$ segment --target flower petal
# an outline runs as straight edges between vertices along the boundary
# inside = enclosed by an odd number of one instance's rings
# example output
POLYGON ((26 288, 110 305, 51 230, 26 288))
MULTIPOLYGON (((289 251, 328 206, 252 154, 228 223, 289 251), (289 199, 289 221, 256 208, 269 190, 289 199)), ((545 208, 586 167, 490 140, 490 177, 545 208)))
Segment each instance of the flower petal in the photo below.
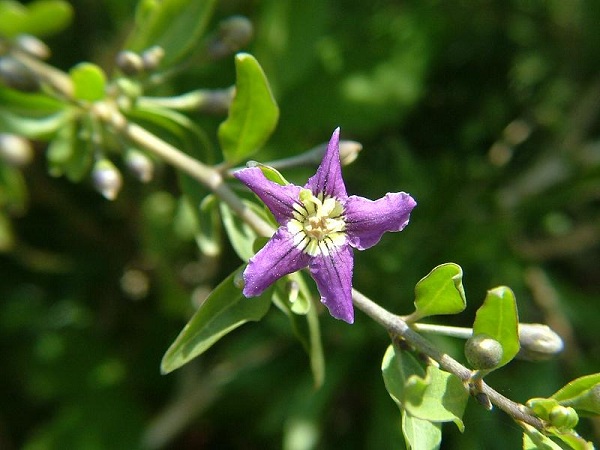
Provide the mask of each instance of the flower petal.
POLYGON ((348 197, 341 173, 341 167, 339 151, 339 140, 340 128, 336 128, 330 140, 326 151, 322 161, 317 170, 316 174, 307 181, 305 188, 310 189, 316 197, 323 192, 332 197, 344 200, 348 197))
POLYGON ((301 269, 307 266, 311 257, 293 244, 293 235, 281 226, 263 248, 255 255, 251 258, 243 274, 245 285, 242 293, 247 297, 258 296, 275 281, 283 276, 301 269))
POLYGON ((293 205, 299 202, 299 195, 301 187, 291 184, 283 186, 269 180, 265 176, 260 168, 255 167, 238 170, 232 174, 245 184, 261 199, 273 214, 278 222, 283 226, 293 216, 293 205))
POLYGON ((354 313, 352 301, 352 282, 353 260, 353 251, 348 245, 344 245, 326 255, 322 254, 313 258, 309 265, 312 276, 316 283, 321 296, 321 301, 328 309, 331 315, 335 318, 343 320, 351 324, 354 320, 354 313))
POLYGON ((385 232, 401 231, 408 223, 410 214, 416 203, 409 194, 402 192, 398 193, 388 193, 383 198, 373 201, 362 197, 350 196, 344 206, 345 212, 346 230, 350 245, 358 249, 363 250, 377 244, 385 232))

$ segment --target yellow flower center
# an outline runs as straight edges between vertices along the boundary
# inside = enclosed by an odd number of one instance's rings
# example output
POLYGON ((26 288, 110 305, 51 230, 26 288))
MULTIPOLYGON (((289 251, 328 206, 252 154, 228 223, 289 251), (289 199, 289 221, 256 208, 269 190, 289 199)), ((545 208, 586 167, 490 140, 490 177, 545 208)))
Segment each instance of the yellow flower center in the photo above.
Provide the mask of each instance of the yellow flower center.
POLYGON ((335 248, 345 244, 346 240, 345 230, 346 226, 343 216, 344 209, 341 203, 334 198, 320 194, 316 197, 309 189, 302 189, 299 196, 300 202, 294 205, 293 219, 288 222, 287 227, 294 237, 294 245, 310 255, 315 256, 320 254, 327 255, 335 248))

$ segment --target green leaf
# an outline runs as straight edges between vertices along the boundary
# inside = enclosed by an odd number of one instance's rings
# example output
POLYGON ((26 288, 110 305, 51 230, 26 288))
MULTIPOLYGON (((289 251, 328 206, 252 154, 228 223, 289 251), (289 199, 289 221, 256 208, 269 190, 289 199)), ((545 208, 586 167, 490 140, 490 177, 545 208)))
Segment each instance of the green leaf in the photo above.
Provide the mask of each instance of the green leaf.
POLYGON ((74 88, 74 94, 75 98, 85 101, 93 102, 101 100, 105 98, 106 76, 101 68, 94 64, 86 62, 78 64, 69 71, 74 88))
POLYGON ((276 183, 283 186, 290 184, 283 176, 279 171, 274 168, 264 164, 256 163, 256 167, 260 168, 263 173, 267 179, 276 183))
POLYGON ((126 45, 127 49, 137 52, 141 52, 154 45, 162 47, 165 53, 160 66, 167 67, 181 60, 197 48, 212 15, 217 0, 141 0, 138 4, 135 19, 135 27, 126 45))
POLYGON ((243 296, 241 289, 234 284, 234 279, 240 274, 240 268, 229 276, 212 291, 184 328, 164 355, 161 364, 161 373, 166 374, 180 367, 204 352, 224 336, 248 321, 257 321, 263 318, 268 311, 271 303, 271 289, 258 297, 248 299, 243 296))
POLYGON ((469 393, 459 378, 432 365, 428 365, 426 376, 422 378, 416 375, 411 376, 405 383, 405 397, 404 404, 407 411, 415 417, 435 422, 446 422, 453 421, 458 427, 460 431, 464 432, 464 425, 462 421, 462 416, 469 397, 469 393))
POLYGON ((484 334, 496 340, 501 344, 503 351, 503 356, 497 368, 501 367, 513 359, 519 350, 518 323, 518 315, 515 298, 513 292, 507 287, 502 286, 489 290, 482 306, 478 309, 473 327, 473 335, 484 334))
POLYGON ((49 171, 52 176, 57 176, 66 175, 72 182, 78 182, 82 180, 84 176, 88 174, 93 162, 93 148, 89 131, 78 121, 68 123, 59 130, 55 137, 50 143, 46 154, 49 164, 49 171))
POLYGON ((564 406, 570 406, 581 412, 592 415, 600 415, 600 373, 596 373, 578 378, 570 382, 550 397, 564 406))
POLYGON ((219 126, 218 135, 220 144, 226 161, 233 164, 247 158, 258 150, 267 140, 275 128, 279 117, 279 109, 274 99, 266 77, 257 60, 252 55, 241 53, 235 56, 236 74, 236 92, 227 119, 219 126))
POLYGON ((594 448, 592 442, 588 442, 572 430, 563 431, 555 428, 551 428, 548 432, 574 450, 593 450, 594 448))
MULTIPOLYGON (((223 224, 231 244, 237 254, 243 261, 247 261, 255 254, 254 245, 255 240, 259 237, 255 231, 244 221, 240 219, 238 215, 234 213, 226 203, 222 202, 219 203, 223 224)), ((244 204, 267 221, 268 219, 263 208, 251 201, 243 200, 244 204)))
POLYGON ((212 194, 205 197, 197 208, 199 221, 199 228, 196 237, 196 241, 200 249, 205 255, 214 256, 221 254, 222 250, 222 243, 221 224, 217 199, 212 194))
POLYGON ((524 429, 523 440, 523 449, 526 450, 564 450, 561 446, 556 443, 549 437, 543 434, 539 431, 533 427, 522 422, 521 425, 524 429))
POLYGON ((38 0, 25 5, 15 1, 9 0, 4 0, 0 2, 0 36, 12 38, 20 34, 29 34, 37 36, 45 36, 57 33, 69 25, 73 15, 73 10, 69 2, 60 0, 38 0))
POLYGON ((425 376, 425 372, 421 366, 411 354, 405 351, 401 351, 391 344, 387 349, 382 361, 382 373, 386 389, 391 397, 397 404, 402 411, 404 407, 405 388, 406 383, 410 377, 415 375, 420 376, 425 376))
POLYGON ((441 424, 437 423, 433 423, 427 420, 420 419, 412 416, 406 412, 403 412, 402 417, 402 428, 408 450, 435 450, 439 448, 442 440, 441 424))
POLYGON ((453 263, 446 263, 436 267, 426 276, 419 281, 415 288, 415 303, 416 311, 411 315, 410 320, 414 321, 427 316, 445 314, 455 314, 464 310, 466 306, 466 300, 462 280, 463 273, 461 267, 453 263))
POLYGON ((67 113, 61 112, 45 117, 36 118, 17 115, 5 109, 0 109, 0 132, 6 132, 15 134, 32 139, 47 139, 54 135, 60 127, 64 125, 67 119, 67 113))

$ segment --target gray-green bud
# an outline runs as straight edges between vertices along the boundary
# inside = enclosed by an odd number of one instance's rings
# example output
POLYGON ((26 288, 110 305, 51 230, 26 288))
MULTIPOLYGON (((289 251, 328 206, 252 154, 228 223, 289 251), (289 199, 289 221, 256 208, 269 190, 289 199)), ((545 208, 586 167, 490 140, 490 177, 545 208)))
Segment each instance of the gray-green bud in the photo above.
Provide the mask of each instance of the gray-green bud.
POLYGON ((519 324, 519 335, 520 349, 518 355, 519 358, 533 361, 546 360, 558 355, 563 350, 564 346, 563 342, 560 336, 554 332, 551 328, 546 325, 540 324, 519 324))
POLYGON ((16 37, 15 42, 16 47, 20 50, 36 58, 44 60, 49 58, 51 54, 50 48, 42 41, 36 37, 32 35, 28 34, 21 34, 16 37))
POLYGON ((33 92, 39 90, 40 86, 40 83, 37 77, 23 64, 11 56, 0 57, 0 81, 9 87, 18 90, 26 92, 33 92))
POLYGON ((125 162, 129 170, 142 182, 146 183, 152 180, 154 173, 154 165, 150 158, 140 151, 133 148, 127 150, 125 157, 125 162))
POLYGON ((161 62, 165 55, 165 52, 163 48, 159 46, 152 46, 144 51, 141 55, 144 69, 148 71, 152 71, 158 68, 161 62))
POLYGON ((100 159, 95 164, 92 171, 92 180, 95 188, 108 200, 115 200, 121 188, 123 183, 121 174, 111 161, 107 159, 100 159))
POLYGON ((241 16, 233 16, 224 20, 219 24, 219 28, 216 36, 208 42, 208 54, 214 59, 223 58, 236 52, 249 43, 252 39, 254 30, 252 24, 248 18, 241 16))
POLYGON ((503 355, 503 349, 500 343, 496 340, 484 334, 475 334, 466 341, 464 351, 469 364, 475 369, 482 370, 488 370, 497 367, 501 360, 503 355))
POLYGON ((6 163, 15 167, 21 167, 25 166, 31 162, 34 156, 33 148, 30 141, 21 136, 7 133, 0 133, 0 158, 6 163))
POLYGON ((137 75, 144 70, 144 63, 142 57, 138 54, 134 52, 127 50, 123 50, 118 53, 115 61, 117 66, 124 74, 129 76, 133 76, 137 75))

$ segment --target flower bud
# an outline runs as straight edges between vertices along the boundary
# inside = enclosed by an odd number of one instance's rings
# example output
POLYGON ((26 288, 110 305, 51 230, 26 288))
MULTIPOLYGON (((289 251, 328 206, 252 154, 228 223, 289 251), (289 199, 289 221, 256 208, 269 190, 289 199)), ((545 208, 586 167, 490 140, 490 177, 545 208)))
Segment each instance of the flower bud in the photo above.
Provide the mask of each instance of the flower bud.
POLYGON ((39 90, 40 86, 39 80, 37 78, 26 66, 11 56, 0 57, 0 81, 9 87, 18 90, 26 92, 33 92, 39 90))
POLYGON ((144 70, 144 63, 142 57, 136 53, 128 50, 123 50, 118 53, 116 57, 116 64, 119 69, 126 75, 131 76, 137 75, 144 70))
POLYGON ((556 405, 558 406, 553 407, 549 415, 549 420, 552 425, 560 429, 566 430, 573 429, 577 425, 578 421, 578 415, 576 411, 571 407, 567 407, 560 405, 556 405))
POLYGON ((17 36, 15 40, 15 44, 18 49, 36 58, 44 60, 49 58, 51 54, 50 48, 42 41, 36 37, 32 35, 28 34, 22 34, 17 36))
POLYGON ((241 290, 245 287, 245 281, 243 277, 243 271, 239 270, 235 273, 233 280, 233 283, 235 287, 241 290))
POLYGON ((16 167, 22 167, 28 164, 32 161, 34 154, 30 141, 18 135, 5 133, 0 133, 0 158, 9 165, 16 167))
POLYGON ((92 171, 92 180, 95 187, 107 200, 114 200, 117 196, 122 186, 122 177, 119 171, 109 159, 101 159, 96 162, 92 171))
POLYGON ((497 367, 501 360, 503 355, 503 349, 500 343, 496 340, 484 334, 476 334, 469 338, 465 344, 465 355, 469 363, 474 369, 483 370, 488 370, 497 367))
POLYGON ((350 164, 356 160, 360 151, 362 150, 363 146, 359 142, 348 140, 340 140, 339 144, 340 152, 340 156, 341 164, 345 166, 350 164))
POLYGON ((163 48, 159 46, 154 46, 147 49, 143 52, 141 56, 143 63, 143 68, 148 71, 152 71, 158 68, 163 58, 164 58, 165 52, 163 48))
POLYGON ((520 349, 518 355, 519 358, 533 361, 545 360, 553 357, 560 353, 564 347, 562 339, 551 328, 546 325, 540 324, 519 324, 519 335, 520 349))
POLYGON ((150 158, 140 151, 136 149, 131 148, 127 150, 125 157, 125 162, 129 170, 142 182, 146 183, 152 180, 154 173, 154 165, 150 158))
POLYGON ((208 53, 214 59, 222 58, 236 52, 249 43, 253 35, 253 26, 248 18, 241 16, 233 16, 224 20, 220 23, 217 35, 208 43, 208 53))

